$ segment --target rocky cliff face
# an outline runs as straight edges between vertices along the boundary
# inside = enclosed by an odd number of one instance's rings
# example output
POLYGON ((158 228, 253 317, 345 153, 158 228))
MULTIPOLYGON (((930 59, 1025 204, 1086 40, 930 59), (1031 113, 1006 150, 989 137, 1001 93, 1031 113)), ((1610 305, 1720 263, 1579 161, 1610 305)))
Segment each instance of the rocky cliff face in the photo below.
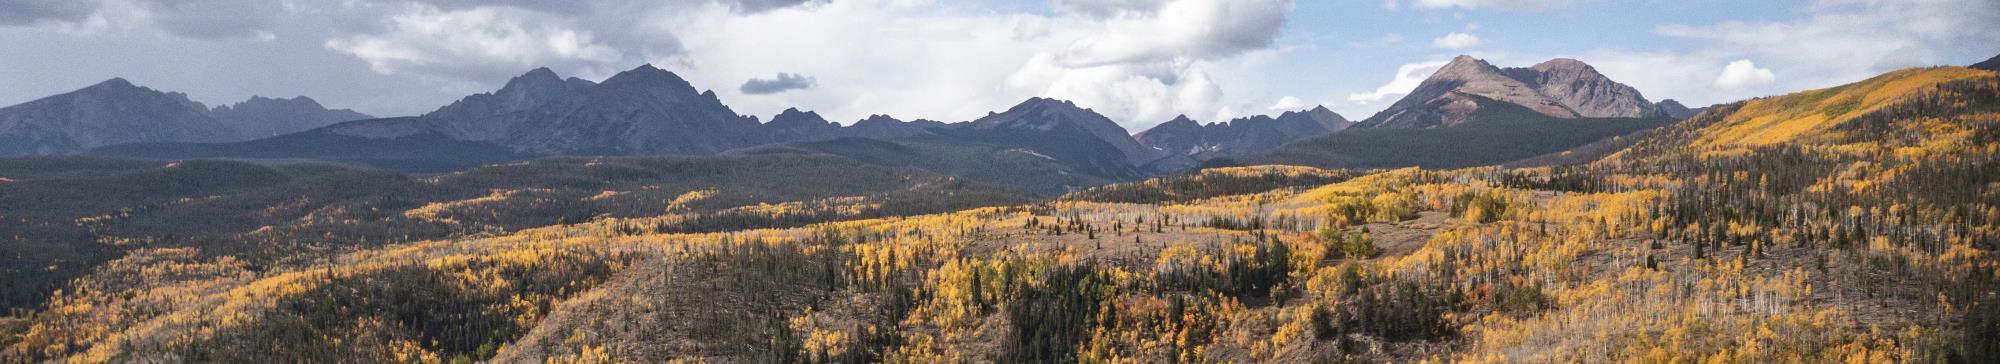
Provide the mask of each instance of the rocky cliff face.
POLYGON ((1533 86, 1538 93, 1563 106, 1581 117, 1604 118, 1631 118, 1656 116, 1660 115, 1655 105, 1645 99, 1637 89, 1613 81, 1596 71, 1592 66, 1573 59, 1561 58, 1544 62, 1528 68, 1511 68, 1504 71, 1511 77, 1533 86))
POLYGON ((735 114, 711 92, 701 92, 674 73, 646 65, 617 74, 599 84, 572 78, 565 80, 546 69, 536 69, 510 80, 505 87, 493 93, 473 95, 421 117, 371 120, 334 125, 323 131, 336 135, 391 139, 433 134, 454 140, 495 144, 525 154, 556 155, 620 155, 707 154, 772 142, 755 119, 735 114))
POLYGON ((645 65, 616 75, 595 86, 582 89, 529 110, 496 116, 481 121, 507 130, 504 136, 493 141, 525 153, 567 155, 710 154, 765 143, 768 139, 758 132, 759 123, 751 118, 740 116, 720 101, 712 91, 700 92, 687 81, 671 72, 645 65))
POLYGON ((1459 56, 1429 77, 1410 93, 1387 109, 1362 122, 1359 126, 1369 128, 1427 128, 1455 126, 1475 121, 1481 99, 1518 105, 1540 114, 1559 119, 1582 118, 1629 118, 1661 116, 1656 106, 1644 98, 1637 90, 1611 80, 1583 62, 1567 59, 1556 59, 1526 68, 1501 68, 1468 56, 1459 56))

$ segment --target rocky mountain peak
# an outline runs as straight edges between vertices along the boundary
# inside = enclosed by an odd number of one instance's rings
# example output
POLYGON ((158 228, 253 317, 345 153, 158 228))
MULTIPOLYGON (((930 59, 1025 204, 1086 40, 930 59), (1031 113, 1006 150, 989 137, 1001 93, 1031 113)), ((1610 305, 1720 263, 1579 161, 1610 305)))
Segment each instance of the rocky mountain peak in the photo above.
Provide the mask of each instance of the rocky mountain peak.
POLYGON ((467 121, 492 116, 527 110, 575 93, 579 90, 594 84, 578 79, 565 80, 548 68, 537 68, 510 79, 502 88, 493 92, 471 95, 423 116, 429 118, 456 121, 467 121))
POLYGON ((903 123, 902 121, 888 115, 883 115, 878 114, 874 115, 871 115, 853 124, 855 126, 867 126, 890 125, 903 123))
POLYGON ((1106 142, 1117 148, 1134 165, 1143 164, 1159 157, 1159 152, 1139 144, 1126 129, 1095 111, 1080 107, 1071 101, 1048 98, 1034 97, 1014 106, 1005 112, 990 115, 971 122, 975 129, 1032 130, 1042 132, 1056 132, 1068 128, 1078 129, 1106 142))
POLYGON ((1662 115, 1676 119, 1687 119, 1704 110, 1706 108, 1690 108, 1674 99, 1667 99, 1656 103, 1656 107, 1662 115))
POLYGON ((634 69, 618 73, 604 81, 599 85, 611 87, 660 87, 678 90, 684 90, 689 93, 696 93, 691 83, 672 72, 657 68, 649 64, 645 64, 634 69))
POLYGON ((1277 117, 1278 127, 1288 134, 1293 134, 1302 138, 1306 136, 1316 136, 1330 132, 1338 132, 1355 125, 1345 116, 1340 116, 1340 112, 1335 112, 1324 106, 1318 106, 1303 112, 1285 112, 1277 117))
POLYGON ((140 88, 122 77, 115 77, 87 87, 83 90, 98 89, 135 89, 140 88))
POLYGON ((1597 73, 1594 67, 1584 62, 1575 59, 1567 58, 1556 58, 1534 65, 1529 68, 1543 72, 1556 72, 1561 71, 1582 72, 1597 73))
POLYGON ((1547 61, 1525 68, 1499 68, 1481 60, 1462 54, 1434 73, 1409 94, 1387 109, 1360 124, 1367 127, 1420 128, 1451 126, 1473 121, 1483 99, 1514 104, 1550 117, 1561 118, 1595 117, 1604 118, 1631 118, 1660 116, 1658 108, 1635 89, 1611 80, 1588 64, 1574 59, 1560 58, 1547 61))
POLYGON ((776 115, 766 125, 770 127, 789 129, 824 128, 837 128, 838 126, 825 119, 820 115, 815 112, 798 110, 797 108, 789 108, 776 115))
POLYGON ((557 90, 568 89, 565 80, 548 68, 538 68, 511 79, 500 89, 494 93, 498 95, 515 95, 528 93, 551 92, 557 90))
POLYGON ((1461 55, 1454 58, 1448 63, 1435 72, 1425 81, 1436 80, 1465 80, 1487 78, 1501 74, 1499 68, 1483 60, 1466 55, 1461 55))

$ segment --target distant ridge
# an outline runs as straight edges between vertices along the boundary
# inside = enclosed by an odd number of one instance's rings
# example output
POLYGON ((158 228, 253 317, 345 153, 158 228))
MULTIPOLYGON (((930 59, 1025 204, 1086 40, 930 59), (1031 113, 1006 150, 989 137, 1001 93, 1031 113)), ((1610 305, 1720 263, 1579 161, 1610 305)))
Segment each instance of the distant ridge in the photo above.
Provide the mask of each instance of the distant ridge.
POLYGON ((310 98, 300 97, 285 99, 257 97, 235 104, 209 108, 181 93, 160 91, 136 85, 122 78, 113 78, 88 87, 0 109, 0 156, 69 154, 107 145, 154 142, 231 142, 300 131, 338 122, 372 117, 350 110, 329 110, 310 98))
MULTIPOLYGON (((873 115, 842 127, 811 111, 790 108, 773 116, 768 124, 733 111, 711 91, 703 91, 671 71, 643 65, 598 82, 563 77, 543 67, 510 79, 500 90, 472 95, 420 116, 349 121, 311 130, 248 141, 215 143, 215 139, 144 140, 96 148, 93 155, 171 160, 205 158, 260 160, 317 160, 410 172, 436 173, 517 160, 556 156, 712 155, 766 145, 868 138, 891 144, 950 146, 951 161, 983 158, 980 153, 1005 154, 1010 163, 1053 163, 1063 167, 1008 167, 1084 175, 1080 178, 1061 177, 1058 187, 1034 187, 1046 193, 1062 193, 1061 188, 1146 177, 1153 173, 1140 167, 1168 154, 1141 144, 1123 127, 1100 114, 1067 101, 1036 97, 978 120, 951 124, 928 120, 905 121, 886 115, 873 115)), ((1301 115, 1280 129, 1317 129, 1334 122, 1301 115)), ((825 153, 867 151, 872 154, 925 148, 810 148, 796 149, 825 153)), ((905 164, 944 173, 971 172, 934 161, 926 164, 905 164)))
POLYGON ((1223 123, 1201 124, 1183 115, 1140 133, 1136 137, 1143 145, 1170 154, 1148 166, 1156 171, 1174 171, 1189 168, 1201 162, 1220 157, 1245 155, 1266 152, 1290 142, 1344 130, 1356 124, 1323 106, 1306 110, 1285 112, 1275 117, 1262 115, 1239 118, 1223 123))
POLYGON ((1992 71, 2000 72, 2000 55, 1996 55, 1996 56, 1987 60, 1971 65, 1970 68, 1980 69, 1992 71))

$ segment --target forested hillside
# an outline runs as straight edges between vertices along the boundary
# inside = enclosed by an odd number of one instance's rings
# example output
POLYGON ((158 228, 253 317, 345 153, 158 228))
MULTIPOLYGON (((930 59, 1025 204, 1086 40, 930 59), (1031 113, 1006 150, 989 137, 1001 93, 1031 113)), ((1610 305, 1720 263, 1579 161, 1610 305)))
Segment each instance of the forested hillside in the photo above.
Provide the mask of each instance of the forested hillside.
MULTIPOLYGON (((661 229, 709 214, 613 215, 571 224, 337 251, 276 265, 192 246, 136 245, 72 283, 39 311, 0 324, 5 361, 127 361, 660 362, 675 360, 737 362, 1696 362, 1990 362, 2000 359, 2000 245, 2000 73, 1951 67, 1899 71, 1851 85, 1721 105, 1661 129, 1600 161, 1571 167, 1340 172, 1298 167, 1235 168, 1075 192, 1061 199, 931 214, 734 230, 661 229)), ((460 201, 397 212, 422 215, 476 202, 460 201)), ((504 168, 449 177, 473 181, 506 174, 504 168)), ((86 177, 117 163, 59 174, 86 177)), ((479 209, 453 218, 475 219, 497 210, 479 209)), ((899 196, 858 198, 858 205, 899 196)))

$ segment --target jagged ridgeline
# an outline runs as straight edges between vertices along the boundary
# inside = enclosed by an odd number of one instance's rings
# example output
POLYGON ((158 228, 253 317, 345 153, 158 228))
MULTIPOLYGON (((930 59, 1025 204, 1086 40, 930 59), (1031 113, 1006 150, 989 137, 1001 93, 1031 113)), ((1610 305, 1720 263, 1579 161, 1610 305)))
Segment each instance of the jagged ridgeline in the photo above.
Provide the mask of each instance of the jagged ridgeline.
MULTIPOLYGON (((682 221, 676 216, 599 218, 581 223, 341 251, 276 262, 209 253, 201 247, 139 245, 75 281, 44 310, 3 322, 6 361, 206 361, 887 362, 1226 362, 1456 361, 1471 362, 1991 362, 2000 357, 2000 283, 1994 255, 2000 222, 2000 75, 1967 67, 1902 70, 1851 85, 1721 105, 1659 130, 1594 164, 1543 168, 1400 169, 1357 175, 1292 166, 1233 169, 1084 191, 1056 200, 915 216, 842 221, 772 229, 680 231, 644 228, 682 221), (1242 183, 1272 188, 1264 191, 1237 190, 1242 183)), ((54 174, 81 178, 124 167, 107 161, 54 174)))

